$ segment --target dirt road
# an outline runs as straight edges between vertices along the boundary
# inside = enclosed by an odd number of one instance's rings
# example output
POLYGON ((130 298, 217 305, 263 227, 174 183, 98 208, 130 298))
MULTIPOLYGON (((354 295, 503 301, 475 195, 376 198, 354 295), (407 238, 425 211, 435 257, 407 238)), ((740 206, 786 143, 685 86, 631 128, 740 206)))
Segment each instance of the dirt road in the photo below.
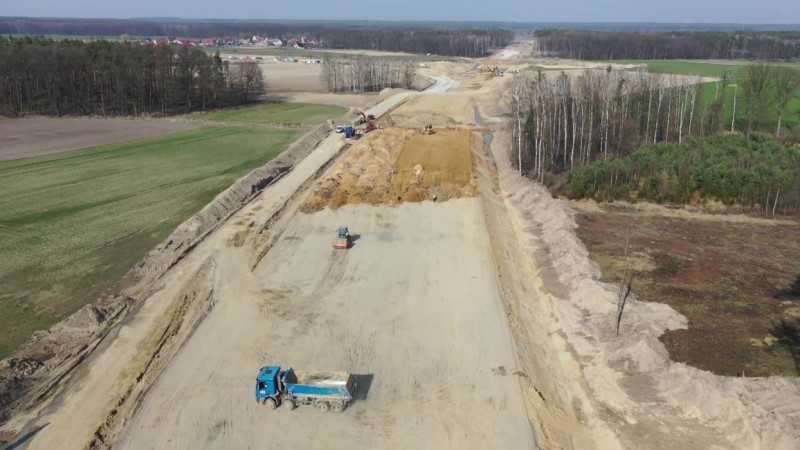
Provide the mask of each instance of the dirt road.
MULTIPOLYGON (((201 447, 342 448, 535 448, 535 436, 525 411, 513 342, 507 325, 480 201, 473 197, 437 204, 430 202, 402 204, 398 207, 355 205, 309 214, 298 213, 277 226, 282 234, 251 273, 252 251, 248 246, 217 248, 212 256, 216 266, 214 311, 202 322, 180 353, 173 359, 153 386, 118 442, 121 448, 201 447), (269 410, 253 401, 253 376, 260 365, 277 364, 299 368, 342 370, 356 374, 360 386, 356 401, 345 414, 323 414, 310 407, 291 412, 269 410), (331 249, 332 235, 339 224, 346 224, 355 236, 355 244, 348 252, 331 249)), ((409 94, 401 94, 372 110, 381 115, 406 100, 409 94)), ((440 89, 453 87, 452 80, 442 77, 440 89)))
POLYGON ((120 447, 133 449, 175 447, 268 448, 534 448, 534 441, 521 398, 513 347, 505 321, 478 199, 461 199, 437 205, 430 202, 389 207, 354 206, 296 216, 253 274, 248 269, 249 252, 242 248, 220 250, 217 255, 219 291, 214 312, 201 324, 190 341, 162 375, 127 430, 120 447), (278 364, 300 368, 347 370, 360 376, 359 400, 344 414, 324 414, 311 407, 291 411, 271 411, 253 401, 253 385, 259 365, 278 364), (350 251, 333 251, 330 241, 337 224, 346 224, 359 237, 350 251))
MULTIPOLYGON (((440 204, 430 202, 389 207, 352 206, 308 215, 287 213, 286 222, 274 226, 283 232, 252 273, 254 233, 245 245, 232 244, 252 223, 267 224, 310 177, 336 155, 343 142, 340 135, 331 135, 320 147, 197 247, 167 275, 137 313, 87 365, 75 384, 35 421, 25 427, 27 448, 81 448, 94 439, 101 424, 115 423, 118 401, 137 389, 148 392, 133 418, 114 436, 124 448, 196 447, 259 447, 267 443, 278 448, 336 447, 531 448, 536 442, 523 405, 513 343, 506 323, 479 199, 467 198, 440 204), (360 376, 358 400, 346 414, 321 416, 314 408, 304 408, 287 415, 258 406, 253 400, 252 379, 260 366, 272 363, 295 367, 347 370, 360 376), (179 300, 203 291, 212 309, 153 384, 139 387, 131 378, 139 368, 151 366, 152 351, 181 309, 179 300), (334 252, 330 245, 333 230, 342 222, 359 236, 349 252, 334 252)), ((369 112, 379 116, 405 102, 410 94, 404 93, 389 99, 369 112)))

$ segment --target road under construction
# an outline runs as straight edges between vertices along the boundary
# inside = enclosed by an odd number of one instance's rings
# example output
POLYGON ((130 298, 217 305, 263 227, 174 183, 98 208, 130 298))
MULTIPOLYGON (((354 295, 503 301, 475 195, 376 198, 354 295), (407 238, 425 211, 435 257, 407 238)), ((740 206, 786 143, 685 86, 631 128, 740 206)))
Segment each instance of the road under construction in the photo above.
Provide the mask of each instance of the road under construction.
POLYGON ((685 326, 680 315, 665 306, 631 300, 623 340, 614 340, 615 288, 599 282, 599 274, 576 236, 569 207, 532 181, 518 175, 509 162, 510 139, 501 98, 511 77, 484 78, 477 63, 436 63, 426 70, 436 83, 427 92, 399 92, 364 113, 375 115, 379 128, 354 141, 331 131, 247 204, 229 214, 169 264, 153 265, 147 286, 131 287, 138 303, 59 386, 49 400, 4 425, 17 431, 13 442, 30 449, 73 448, 455 448, 700 448, 771 444, 788 449, 794 439, 783 422, 767 428, 759 417, 742 418, 764 403, 734 403, 736 386, 671 363, 653 342, 664 328, 685 326), (323 413, 315 409, 271 410, 253 399, 254 381, 260 367, 268 365, 349 372, 357 382, 355 397, 343 414, 323 413), (346 226, 349 238, 347 249, 331 248, 339 226, 346 226), (671 391, 672 401, 657 397, 671 391), (726 415, 716 410, 739 407, 726 415))

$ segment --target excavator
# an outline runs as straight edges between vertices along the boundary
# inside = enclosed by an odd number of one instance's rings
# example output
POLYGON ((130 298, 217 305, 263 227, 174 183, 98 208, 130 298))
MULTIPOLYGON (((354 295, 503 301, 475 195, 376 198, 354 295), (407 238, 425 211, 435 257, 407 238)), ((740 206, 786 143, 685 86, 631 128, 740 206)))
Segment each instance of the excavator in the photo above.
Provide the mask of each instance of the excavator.
POLYGON ((427 124, 420 130, 422 134, 429 135, 436 133, 434 132, 432 124, 427 124))
POLYGON ((365 134, 374 131, 378 128, 370 116, 367 115, 360 111, 356 114, 360 114, 364 124, 366 122, 366 126, 363 132, 365 134))

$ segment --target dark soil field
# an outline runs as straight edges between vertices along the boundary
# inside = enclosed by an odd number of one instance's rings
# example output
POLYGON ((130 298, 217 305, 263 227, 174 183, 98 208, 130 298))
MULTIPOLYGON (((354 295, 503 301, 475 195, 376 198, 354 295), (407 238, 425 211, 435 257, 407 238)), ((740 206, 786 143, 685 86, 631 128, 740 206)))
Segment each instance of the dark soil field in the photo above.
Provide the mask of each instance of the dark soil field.
POLYGON ((50 154, 126 141, 171 133, 178 131, 195 128, 199 125, 188 123, 178 123, 156 120, 107 119, 97 118, 71 118, 27 117, 18 119, 7 119, 0 121, 0 161, 4 161, 50 154))
POLYGON ((673 214, 669 208, 603 205, 591 207, 578 205, 578 234, 591 253, 592 259, 601 265, 604 280, 617 282, 625 265, 625 240, 629 234, 628 264, 633 270, 632 292, 641 300, 667 303, 689 319, 689 329, 668 332, 661 337, 674 360, 722 375, 768 376, 773 375, 800 376, 800 218, 776 220, 718 214, 688 213, 673 214))

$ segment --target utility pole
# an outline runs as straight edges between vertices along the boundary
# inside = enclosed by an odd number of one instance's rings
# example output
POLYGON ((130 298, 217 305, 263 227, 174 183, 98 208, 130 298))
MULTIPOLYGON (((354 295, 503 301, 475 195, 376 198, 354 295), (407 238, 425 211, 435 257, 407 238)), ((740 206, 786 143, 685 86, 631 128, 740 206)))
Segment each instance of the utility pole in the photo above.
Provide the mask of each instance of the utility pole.
POLYGON ((736 110, 736 100, 738 89, 738 83, 734 85, 735 90, 734 94, 733 109, 731 125, 731 133, 735 132, 734 131, 734 127, 736 110))

